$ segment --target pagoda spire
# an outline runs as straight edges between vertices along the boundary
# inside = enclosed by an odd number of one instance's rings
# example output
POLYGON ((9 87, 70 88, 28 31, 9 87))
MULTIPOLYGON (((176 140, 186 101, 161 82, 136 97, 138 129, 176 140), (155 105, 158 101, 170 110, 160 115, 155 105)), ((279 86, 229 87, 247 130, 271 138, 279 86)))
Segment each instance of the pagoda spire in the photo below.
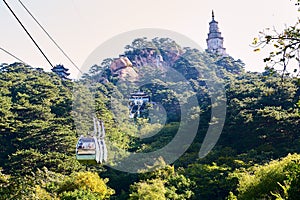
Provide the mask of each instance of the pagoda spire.
POLYGON ((211 53, 214 53, 220 55, 226 55, 226 50, 223 46, 223 37, 222 37, 218 27, 218 23, 215 19, 214 11, 212 9, 212 20, 209 24, 209 31, 207 41, 207 51, 211 53))

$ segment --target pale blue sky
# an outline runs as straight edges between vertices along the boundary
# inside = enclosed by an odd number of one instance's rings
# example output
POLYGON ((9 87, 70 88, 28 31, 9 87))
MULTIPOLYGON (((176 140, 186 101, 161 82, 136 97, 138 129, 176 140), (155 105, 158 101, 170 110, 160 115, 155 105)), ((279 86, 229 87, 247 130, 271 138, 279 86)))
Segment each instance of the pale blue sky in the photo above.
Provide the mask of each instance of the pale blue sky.
MULTIPOLYGON (((211 9, 215 10, 215 18, 219 23, 219 27, 224 39, 224 46, 230 55, 245 62, 247 70, 256 71, 262 71, 265 65, 262 61, 263 57, 267 54, 267 50, 256 54, 250 46, 253 38, 257 36, 259 31, 267 27, 274 27, 280 30, 286 25, 290 25, 295 23, 299 14, 293 3, 288 0, 228 0, 224 1, 218 0, 154 0, 150 1, 138 0, 111 0, 107 1, 93 0, 21 0, 31 11, 46 29, 79 67, 83 64, 92 51, 104 42, 121 33, 143 28, 161 28, 171 30, 184 35, 193 40, 205 49, 208 30, 208 24, 211 20, 211 9)), ((50 71, 50 66, 41 55, 25 33, 2 2, 0 0, 0 24, 1 28, 0 47, 4 48, 34 67, 43 67, 46 71, 50 71)), ((74 78, 77 71, 65 57, 58 50, 21 7, 17 0, 6 0, 20 18, 50 59, 53 64, 63 64, 69 68, 74 78)), ((15 60, 0 50, 0 62, 11 63, 15 60)))

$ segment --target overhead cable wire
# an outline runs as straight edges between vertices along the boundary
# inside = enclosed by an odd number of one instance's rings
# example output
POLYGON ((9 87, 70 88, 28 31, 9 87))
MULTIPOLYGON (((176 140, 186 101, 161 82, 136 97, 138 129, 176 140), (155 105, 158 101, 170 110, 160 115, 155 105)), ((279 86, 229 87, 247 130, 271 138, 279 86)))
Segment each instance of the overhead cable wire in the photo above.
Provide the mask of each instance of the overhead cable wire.
POLYGON ((1 47, 0 46, 0 50, 1 50, 11 56, 19 61, 24 64, 28 65, 28 64, 19 58, 8 51, 1 47))
POLYGON ((19 2, 22 6, 33 19, 45 33, 49 38, 56 46, 64 55, 73 65, 79 72, 83 73, 79 68, 72 60, 65 52, 57 43, 53 38, 45 29, 34 16, 29 10, 22 2, 21 0, 18 0, 19 2))
POLYGON ((54 67, 48 58, 42 50, 34 39, 25 27, 20 20, 16 15, 12 9, 7 3, 5 0, 3 0, 3 1, 7 7, 19 23, 30 38, 35 45, 39 50, 50 65, 53 69, 54 67))

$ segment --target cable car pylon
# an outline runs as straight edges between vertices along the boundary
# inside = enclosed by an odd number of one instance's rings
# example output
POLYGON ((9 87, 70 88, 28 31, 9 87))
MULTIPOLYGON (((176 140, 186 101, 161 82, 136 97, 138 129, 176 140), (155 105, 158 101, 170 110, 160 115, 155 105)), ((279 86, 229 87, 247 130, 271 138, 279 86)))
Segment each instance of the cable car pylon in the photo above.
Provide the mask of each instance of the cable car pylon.
POLYGON ((94 127, 96 127, 95 135, 96 133, 97 135, 97 139, 99 146, 100 151, 99 156, 99 161, 100 163, 105 162, 107 162, 107 149, 104 138, 105 138, 105 130, 103 121, 99 120, 95 118, 94 119, 94 127))

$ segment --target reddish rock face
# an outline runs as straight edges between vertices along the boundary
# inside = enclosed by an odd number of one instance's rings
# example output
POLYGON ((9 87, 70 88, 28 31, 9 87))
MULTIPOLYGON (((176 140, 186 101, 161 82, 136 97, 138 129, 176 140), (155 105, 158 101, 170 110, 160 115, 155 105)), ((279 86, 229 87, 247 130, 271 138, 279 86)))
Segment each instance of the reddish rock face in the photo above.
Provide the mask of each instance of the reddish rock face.
POLYGON ((143 67, 147 66, 149 67, 153 67, 153 70, 163 70, 163 66, 172 66, 180 57, 180 56, 183 52, 176 46, 169 49, 165 53, 165 55, 169 58, 165 61, 163 57, 163 56, 154 49, 147 48, 139 50, 139 52, 135 52, 135 54, 131 54, 130 53, 129 58, 126 56, 120 56, 120 58, 118 58, 114 59, 114 60, 110 66, 110 70, 112 75, 119 78, 124 80, 133 81, 137 80, 139 76, 136 70, 143 67), (133 66, 135 67, 137 68, 133 68, 133 66))
POLYGON ((111 64, 110 69, 113 75, 117 76, 122 79, 128 79, 135 80, 138 76, 138 75, 134 69, 131 67, 133 66, 130 60, 126 57, 123 56, 119 58, 114 60, 115 61, 111 64))
POLYGON ((130 60, 126 57, 121 57, 115 60, 114 61, 111 65, 110 68, 111 72, 114 73, 121 69, 127 68, 128 67, 132 67, 132 64, 130 60))

